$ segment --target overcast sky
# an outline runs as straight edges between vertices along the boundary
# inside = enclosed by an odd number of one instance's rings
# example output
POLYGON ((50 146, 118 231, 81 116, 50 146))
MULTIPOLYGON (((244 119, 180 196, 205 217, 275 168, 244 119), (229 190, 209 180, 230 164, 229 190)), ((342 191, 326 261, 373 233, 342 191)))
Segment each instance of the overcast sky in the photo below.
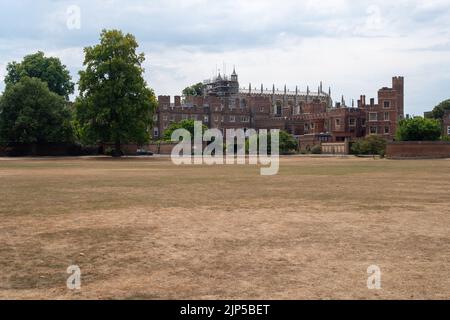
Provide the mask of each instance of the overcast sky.
POLYGON ((391 85, 391 76, 405 75, 406 113, 419 115, 450 96, 450 0, 357 0, 254 0, 213 0, 133 0, 128 1, 110 0, 0 0, 0 91, 4 88, 3 79, 7 63, 39 50, 49 55, 57 56, 68 66, 75 81, 82 66, 84 47, 97 43, 100 31, 104 28, 119 28, 136 36, 142 52, 146 55, 146 81, 159 94, 178 95, 184 87, 210 77, 226 63, 229 74, 235 64, 242 86, 251 85, 260 88, 261 83, 270 89, 273 82, 280 90, 285 84, 293 90, 297 84, 304 90, 308 84, 314 90, 322 79, 325 87, 331 86, 333 98, 338 100, 343 93, 348 102, 362 94, 374 98, 379 88, 391 85), (80 28, 76 25, 76 13, 71 6, 80 9, 80 28))

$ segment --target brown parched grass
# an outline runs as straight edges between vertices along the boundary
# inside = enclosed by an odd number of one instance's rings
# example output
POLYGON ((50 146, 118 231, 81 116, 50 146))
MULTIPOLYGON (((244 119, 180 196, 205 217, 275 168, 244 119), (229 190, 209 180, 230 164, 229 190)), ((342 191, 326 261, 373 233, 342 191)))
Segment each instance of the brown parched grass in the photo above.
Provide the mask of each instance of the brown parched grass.
POLYGON ((279 175, 270 177, 260 176, 259 168, 251 166, 174 166, 169 159, 157 158, 112 160, 103 158, 76 158, 72 159, 0 159, 0 298, 5 299, 450 299, 450 160, 397 161, 365 159, 339 159, 283 158, 279 175), (78 264, 82 273, 81 291, 71 291, 66 288, 67 268, 78 264), (368 290, 367 285, 367 267, 377 264, 382 270, 381 290, 368 290))

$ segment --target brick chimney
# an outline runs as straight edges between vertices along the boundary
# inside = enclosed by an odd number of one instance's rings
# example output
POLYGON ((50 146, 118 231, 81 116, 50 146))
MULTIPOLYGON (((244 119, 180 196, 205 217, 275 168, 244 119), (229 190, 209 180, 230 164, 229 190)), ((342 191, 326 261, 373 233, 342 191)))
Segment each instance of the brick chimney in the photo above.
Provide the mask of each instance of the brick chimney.
POLYGON ((181 105, 181 96, 174 96, 174 101, 175 107, 180 107, 181 105))

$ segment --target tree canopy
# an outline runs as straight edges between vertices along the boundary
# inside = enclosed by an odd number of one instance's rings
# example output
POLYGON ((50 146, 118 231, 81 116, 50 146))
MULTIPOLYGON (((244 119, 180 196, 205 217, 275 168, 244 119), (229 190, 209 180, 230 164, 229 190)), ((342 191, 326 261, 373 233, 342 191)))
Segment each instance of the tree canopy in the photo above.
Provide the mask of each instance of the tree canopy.
MULTIPOLYGON (((193 138, 194 140, 194 125, 195 121, 191 119, 187 119, 179 122, 175 122, 170 124, 166 130, 165 129, 163 139, 165 141, 169 141, 170 143, 171 139, 172 133, 178 129, 184 129, 190 132, 192 140, 193 138)), ((207 126, 203 125, 202 126, 202 136, 204 133, 208 128, 207 126)))
POLYGON ((441 135, 442 131, 441 125, 439 120, 423 118, 424 117, 415 117, 413 118, 405 119, 400 121, 398 125, 396 136, 397 140, 402 141, 432 141, 439 140, 441 135))
POLYGON ((146 143, 150 137, 151 127, 153 123, 152 117, 157 105, 154 93, 147 85, 143 77, 144 70, 142 66, 145 59, 144 54, 135 53, 139 45, 132 34, 124 34, 118 30, 102 30, 99 44, 84 49, 85 57, 84 64, 85 70, 81 71, 79 83, 80 95, 75 104, 77 133, 84 142, 94 142, 113 143, 115 147, 115 155, 121 155, 121 144, 126 143, 146 143))
POLYGON ((24 76, 17 83, 8 85, 5 90, 3 95, 0 99, 0 143, 4 145, 20 143, 46 143, 69 142, 72 140, 72 131, 70 121, 70 113, 64 98, 49 90, 47 83, 35 78, 31 78, 24 76))
MULTIPOLYGON (((294 136, 283 130, 280 130, 279 135, 279 150, 280 154, 285 154, 296 153, 298 148, 298 142, 296 138, 294 136)), ((267 150, 268 154, 270 154, 272 149, 271 146, 272 136, 270 131, 268 131, 267 134, 267 150)), ((257 139, 258 144, 259 146, 259 139, 261 134, 248 138, 251 139, 257 139)), ((248 150, 249 141, 247 141, 246 144, 246 149, 248 150)))
POLYGON ((442 119, 444 115, 445 111, 450 110, 450 99, 443 101, 440 103, 431 111, 430 116, 435 119, 442 119))
POLYGON ((201 96, 203 93, 203 85, 201 82, 188 87, 186 87, 182 92, 184 96, 201 96))
POLYGON ((24 77, 37 78, 47 83, 49 90, 63 97, 67 100, 69 99, 69 95, 74 92, 74 83, 71 82, 71 77, 65 65, 63 65, 59 59, 55 57, 45 57, 43 52, 39 51, 37 53, 25 56, 22 62, 18 63, 16 62, 12 62, 7 65, 7 73, 5 77, 5 81, 6 87, 17 83, 24 77))
POLYGON ((387 142, 386 139, 379 135, 370 135, 366 137, 357 141, 353 144, 351 149, 354 154, 359 155, 377 155, 384 156, 386 151, 387 142))
POLYGON ((281 130, 279 138, 280 138, 279 146, 280 148, 280 153, 284 154, 294 152, 296 152, 298 147, 298 142, 294 137, 294 136, 285 131, 281 130))

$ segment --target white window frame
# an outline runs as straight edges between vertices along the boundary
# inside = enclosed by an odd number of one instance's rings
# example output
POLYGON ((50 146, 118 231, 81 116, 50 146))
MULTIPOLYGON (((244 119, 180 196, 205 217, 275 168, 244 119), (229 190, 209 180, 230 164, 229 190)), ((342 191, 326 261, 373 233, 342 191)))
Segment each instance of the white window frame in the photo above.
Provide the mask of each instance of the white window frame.
POLYGON ((450 126, 448 126, 447 129, 447 134, 450 135, 450 126))
POLYGON ((232 114, 229 118, 229 119, 231 123, 235 123, 236 121, 236 120, 235 116, 232 116, 232 114))
POLYGON ((390 112, 384 112, 384 121, 390 121, 390 112), (386 116, 387 114, 387 118, 386 116))
POLYGON ((378 127, 374 126, 370 126, 369 131, 370 134, 378 134, 378 127), (372 132, 372 129, 375 128, 375 132, 372 132))
POLYGON ((351 127, 355 127, 356 125, 356 118, 349 118, 349 126, 351 127), (352 123, 353 121, 353 125, 352 123))
POLYGON ((376 112, 370 112, 369 115, 369 122, 374 122, 378 121, 378 113, 376 112), (375 115, 375 119, 372 119, 372 115, 375 115))

